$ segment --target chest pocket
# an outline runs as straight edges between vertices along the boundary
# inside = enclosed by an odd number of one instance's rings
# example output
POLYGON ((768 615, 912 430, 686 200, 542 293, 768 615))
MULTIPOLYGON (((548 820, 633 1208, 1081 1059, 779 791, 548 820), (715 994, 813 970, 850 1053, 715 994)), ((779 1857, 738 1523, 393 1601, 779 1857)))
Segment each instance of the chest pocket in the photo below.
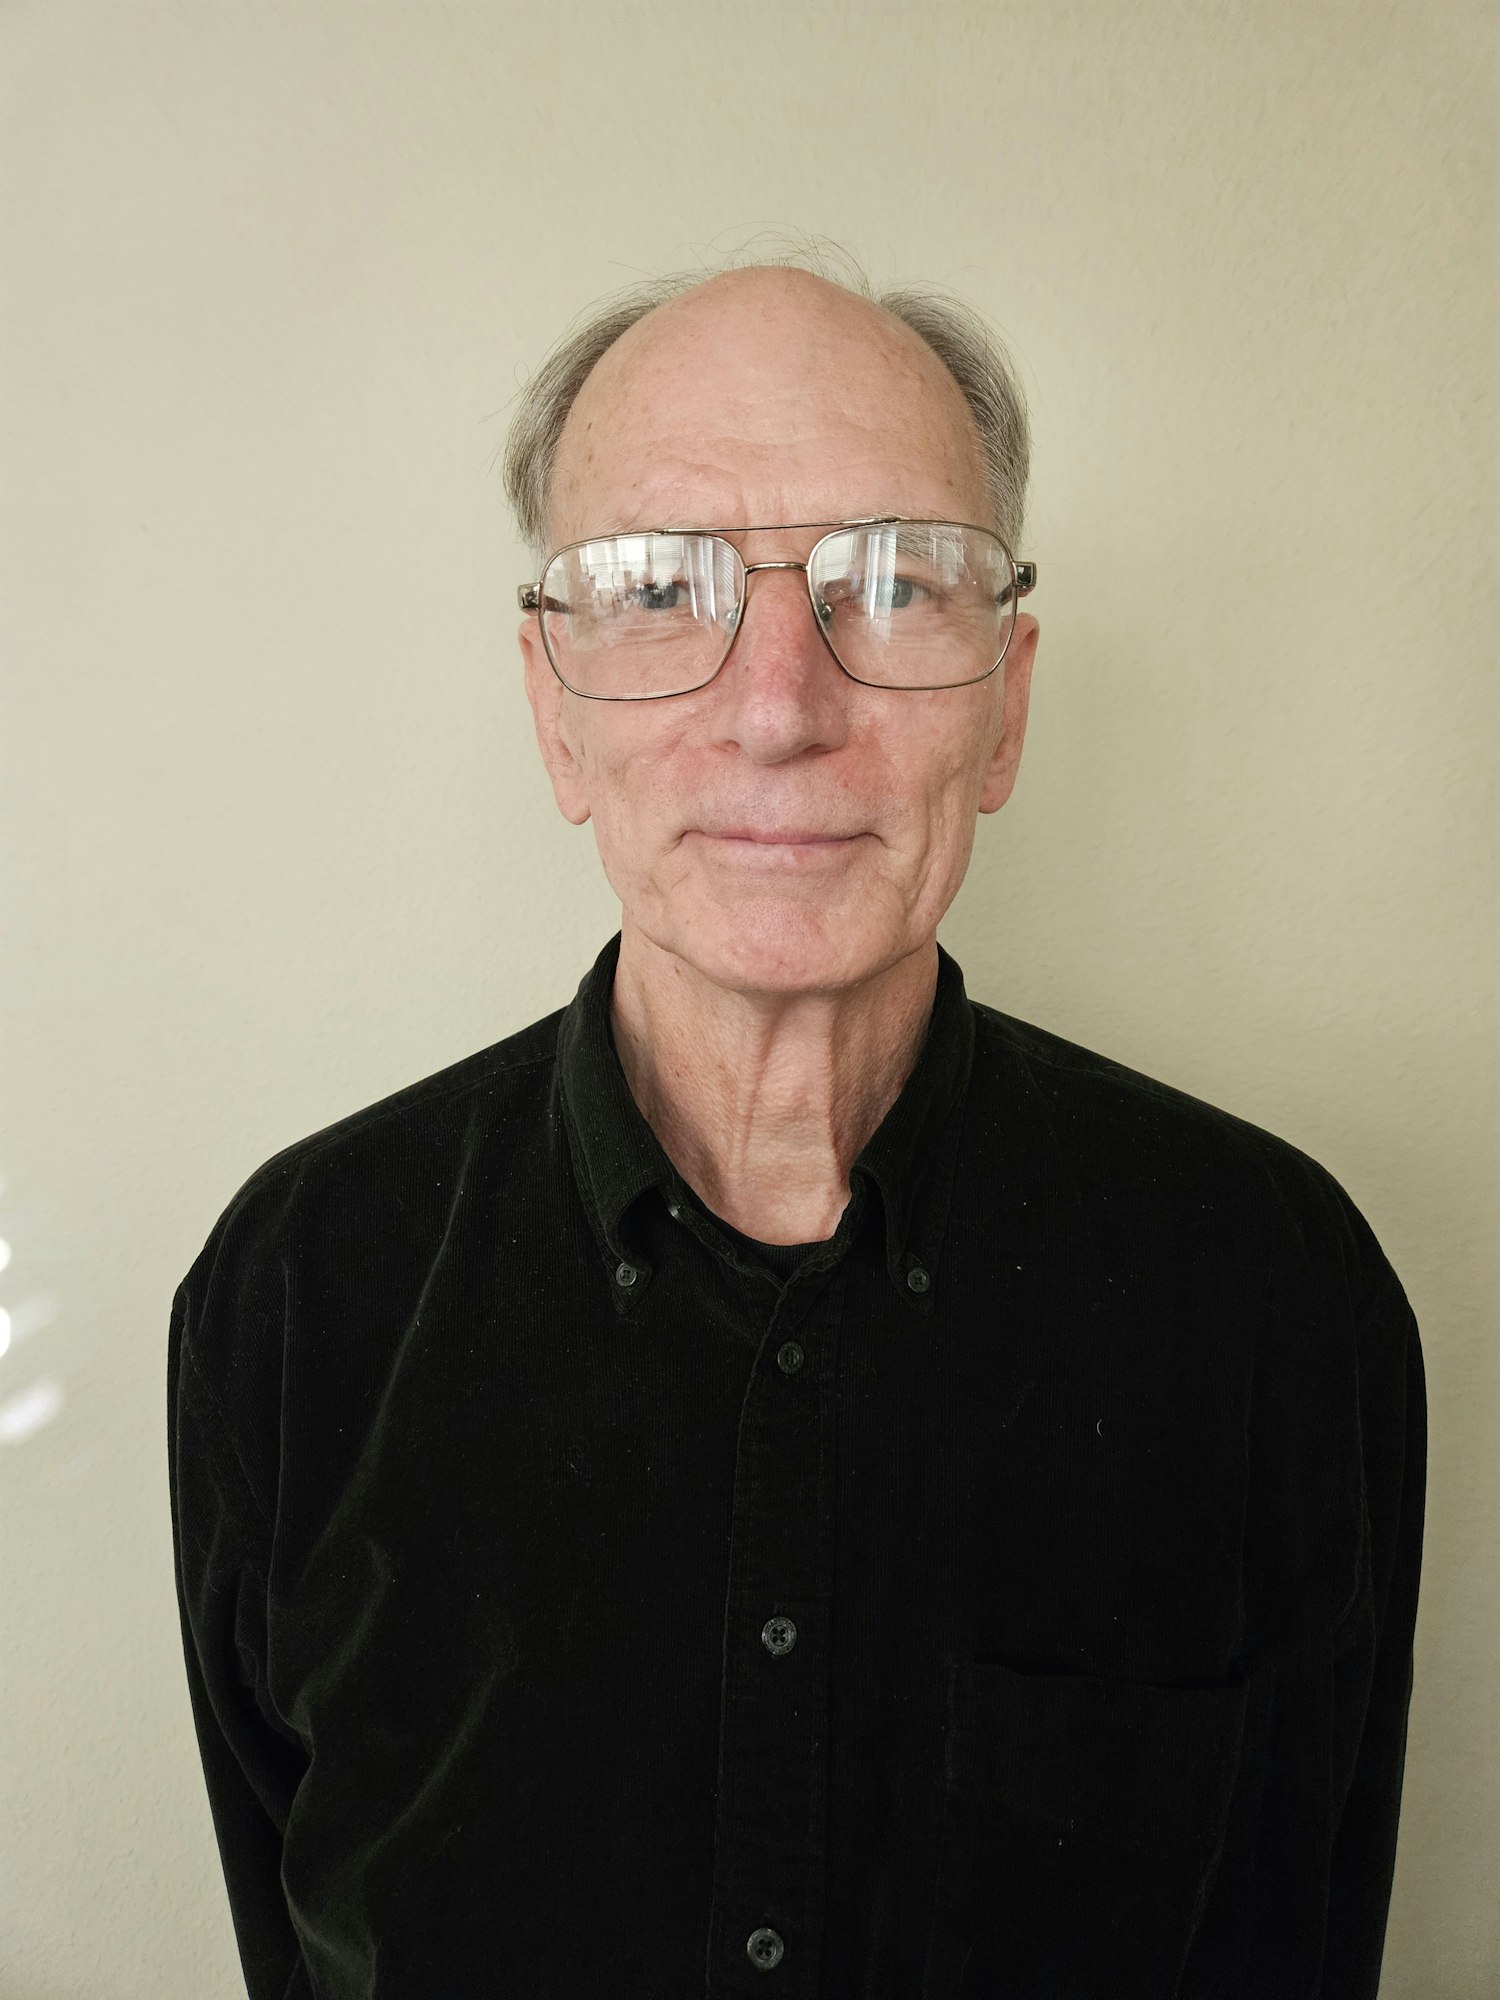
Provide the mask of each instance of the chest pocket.
POLYGON ((1248 1684, 1180 1688, 1018 1672, 1002 1665, 954 1661, 951 1668, 936 1913, 923 2000, 1173 2000, 1224 1837, 1240 1756, 1248 1684))

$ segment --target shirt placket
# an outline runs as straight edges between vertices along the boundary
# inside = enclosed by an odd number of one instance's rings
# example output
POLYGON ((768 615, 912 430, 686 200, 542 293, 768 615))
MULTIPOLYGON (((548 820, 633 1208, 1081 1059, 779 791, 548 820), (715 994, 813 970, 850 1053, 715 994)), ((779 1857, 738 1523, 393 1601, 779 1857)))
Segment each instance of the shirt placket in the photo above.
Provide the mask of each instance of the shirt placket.
POLYGON ((759 1344, 742 1408, 737 1442, 725 1621, 720 1740, 707 1988, 711 2000, 766 1992, 765 1974, 775 1968, 775 1990, 789 2000, 817 2000, 825 1901, 829 1668, 834 1497, 832 1484, 833 1392, 849 1265, 847 1254, 831 1269, 800 1268, 775 1301, 759 1344))

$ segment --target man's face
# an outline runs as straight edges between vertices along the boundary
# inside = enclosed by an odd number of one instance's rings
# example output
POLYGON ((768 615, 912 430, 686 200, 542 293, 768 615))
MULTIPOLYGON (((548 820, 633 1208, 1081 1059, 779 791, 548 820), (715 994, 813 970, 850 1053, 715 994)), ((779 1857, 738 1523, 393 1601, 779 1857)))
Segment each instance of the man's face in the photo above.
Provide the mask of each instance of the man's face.
MULTIPOLYGON (((1019 616, 1002 668, 973 686, 920 691, 879 689, 849 680, 822 643, 801 570, 766 570, 749 577, 741 631, 717 678, 693 693, 652 701, 590 701, 565 690, 550 669, 533 616, 520 626, 528 695, 559 808, 575 824, 591 818, 602 863, 631 928, 727 989, 782 995, 853 987, 930 944, 969 864, 977 812, 998 810, 1012 791, 1024 733, 1037 621, 1019 616), (817 843, 729 838, 730 831, 824 836, 817 843)), ((578 395, 559 443, 551 500, 551 546, 630 528, 828 521, 885 514, 986 523, 991 520, 971 421, 960 391, 923 342, 885 315, 804 273, 776 270, 727 273, 644 318, 605 354, 578 395)), ((746 562, 805 558, 823 527, 732 536, 746 562)))

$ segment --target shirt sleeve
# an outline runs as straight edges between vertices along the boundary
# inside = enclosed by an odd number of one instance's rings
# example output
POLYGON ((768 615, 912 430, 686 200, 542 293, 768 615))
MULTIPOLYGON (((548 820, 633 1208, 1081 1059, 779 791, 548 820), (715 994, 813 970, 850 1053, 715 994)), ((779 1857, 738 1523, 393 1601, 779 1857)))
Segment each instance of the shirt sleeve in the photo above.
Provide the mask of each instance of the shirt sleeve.
POLYGON ((1339 1637, 1333 1665, 1334 1710, 1352 1761, 1347 1791, 1335 1826, 1320 2000, 1376 2000, 1394 1872, 1414 1665, 1414 1647, 1425 1514, 1427 1419, 1424 1361, 1416 1320, 1399 1282, 1389 1267, 1361 1326, 1359 1395, 1367 1539, 1368 1588, 1362 1589, 1339 1637))
POLYGON ((265 1695, 266 1567, 270 1530, 237 1458, 218 1398, 194 1358, 191 1292, 186 1279, 173 1298, 168 1365, 168 1457, 176 1586, 192 1715, 249 2000, 312 2000, 312 1989, 281 1886, 282 1846, 291 1803, 307 1760, 300 1744, 273 1716, 265 1695))

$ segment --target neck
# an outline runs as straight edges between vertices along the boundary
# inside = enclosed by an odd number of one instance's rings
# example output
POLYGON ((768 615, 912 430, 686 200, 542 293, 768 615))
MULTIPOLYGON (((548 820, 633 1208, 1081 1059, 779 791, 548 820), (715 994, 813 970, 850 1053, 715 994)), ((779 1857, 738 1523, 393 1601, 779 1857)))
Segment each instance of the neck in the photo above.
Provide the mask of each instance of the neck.
POLYGON ((765 1243, 790 1244, 827 1239, 850 1199, 849 1168, 890 1109, 915 1065, 930 1017, 937 981, 937 946, 933 941, 852 988, 790 995, 742 992, 717 985, 675 954, 653 943, 624 921, 610 1012, 617 1051, 632 1096, 678 1170, 714 1213, 740 1231, 765 1243))

